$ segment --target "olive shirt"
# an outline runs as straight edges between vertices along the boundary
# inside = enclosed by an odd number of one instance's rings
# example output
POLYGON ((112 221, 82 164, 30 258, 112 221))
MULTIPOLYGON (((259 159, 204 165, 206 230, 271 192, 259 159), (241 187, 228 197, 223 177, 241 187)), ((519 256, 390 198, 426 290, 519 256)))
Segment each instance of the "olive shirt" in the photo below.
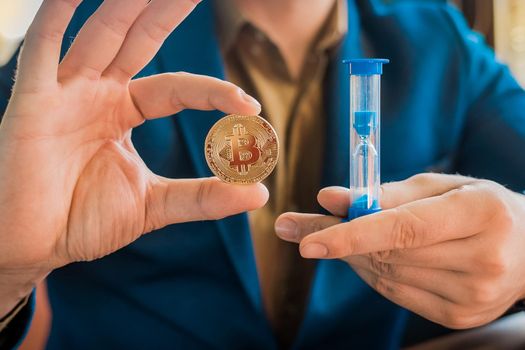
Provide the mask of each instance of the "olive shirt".
POLYGON ((227 79, 243 88, 263 104, 262 114, 275 128, 281 145, 279 162, 274 172, 265 182, 271 193, 269 202, 266 206, 251 213, 249 217, 253 243, 265 309, 270 322, 278 338, 293 337, 301 320, 313 269, 312 262, 301 259, 296 245, 282 241, 276 237, 274 230, 275 219, 285 211, 313 212, 317 210, 316 197, 320 185, 325 128, 325 113, 323 103, 323 83, 330 54, 341 41, 347 30, 346 1, 337 1, 310 48, 300 75, 296 80, 291 75, 281 53, 275 44, 261 31, 244 18, 232 0, 216 2, 217 29, 222 52, 224 57, 227 79))

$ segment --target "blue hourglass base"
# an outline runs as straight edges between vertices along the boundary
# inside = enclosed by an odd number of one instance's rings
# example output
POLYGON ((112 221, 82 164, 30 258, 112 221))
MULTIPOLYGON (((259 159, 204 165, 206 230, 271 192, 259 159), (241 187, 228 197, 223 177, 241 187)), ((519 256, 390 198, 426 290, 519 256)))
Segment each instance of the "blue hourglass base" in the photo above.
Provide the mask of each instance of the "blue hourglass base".
POLYGON ((345 219, 348 221, 367 215, 369 215, 381 211, 378 201, 376 199, 372 204, 372 206, 368 207, 368 195, 364 195, 354 201, 352 205, 348 210, 348 217, 345 219))

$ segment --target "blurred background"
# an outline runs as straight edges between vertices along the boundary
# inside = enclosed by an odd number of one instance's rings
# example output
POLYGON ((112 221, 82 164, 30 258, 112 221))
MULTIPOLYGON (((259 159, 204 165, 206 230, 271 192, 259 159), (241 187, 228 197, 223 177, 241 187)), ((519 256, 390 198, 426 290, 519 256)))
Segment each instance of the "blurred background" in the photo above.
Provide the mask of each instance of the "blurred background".
MULTIPOLYGON (((449 0, 463 11, 470 25, 476 30, 484 35, 489 45, 494 47, 499 59, 509 65, 517 79, 525 88, 525 0, 449 0)), ((16 50, 36 12, 42 0, 0 0, 0 66, 6 63, 12 56, 16 50)), ((22 346, 22 350, 43 349, 50 326, 51 316, 44 284, 37 291, 37 310, 33 324, 28 337, 22 346)), ((415 320, 410 328, 412 342, 423 341, 434 335, 445 333, 446 331, 431 326, 420 320, 415 320)), ((522 329, 525 323, 523 319, 520 321, 499 327, 508 331, 519 324, 522 329)), ((417 349, 432 349, 443 348, 435 343, 417 349)), ((491 333, 490 338, 500 337, 505 333, 491 333)), ((428 1, 447 1, 445 0, 424 0, 428 1)), ((388 0, 391 2, 400 0, 388 0)), ((519 334, 525 333, 520 330, 519 334)), ((458 349, 463 347, 459 345, 458 349)))
POLYGON ((0 65, 4 64, 9 60, 19 44, 31 22, 42 0, 0 0, 0 65))
MULTIPOLYGON (((476 30, 485 35, 488 43, 495 48, 499 58, 510 66, 518 80, 525 86, 525 0, 450 0, 463 11, 469 22, 476 30)), ((36 12, 42 0, 1 0, 0 5, 0 65, 4 64, 14 52, 36 12)), ((441 1, 439 0, 422 0, 426 1, 441 1)))

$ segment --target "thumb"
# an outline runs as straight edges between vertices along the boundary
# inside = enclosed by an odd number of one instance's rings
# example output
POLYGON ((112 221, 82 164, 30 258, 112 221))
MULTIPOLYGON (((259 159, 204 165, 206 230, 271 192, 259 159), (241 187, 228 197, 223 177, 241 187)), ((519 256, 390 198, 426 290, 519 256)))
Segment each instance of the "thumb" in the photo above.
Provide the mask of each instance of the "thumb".
MULTIPOLYGON (((397 207, 404 204, 425 198, 437 196, 473 182, 472 178, 456 175, 452 175, 429 173, 414 175, 408 179, 398 182, 385 183, 381 187, 380 200, 380 204, 383 209, 388 209, 397 207)), ((318 200, 321 206, 336 216, 342 217, 346 217, 348 209, 351 204, 351 194, 349 190, 343 187, 329 187, 320 191, 318 195, 318 200)))
POLYGON ((192 179, 169 179, 161 177, 157 177, 155 182, 151 188, 150 197, 147 202, 146 229, 150 231, 172 224, 192 221, 221 219, 225 217, 260 208, 267 202, 269 195, 267 188, 260 183, 248 185, 235 185, 222 182, 216 178, 192 179))

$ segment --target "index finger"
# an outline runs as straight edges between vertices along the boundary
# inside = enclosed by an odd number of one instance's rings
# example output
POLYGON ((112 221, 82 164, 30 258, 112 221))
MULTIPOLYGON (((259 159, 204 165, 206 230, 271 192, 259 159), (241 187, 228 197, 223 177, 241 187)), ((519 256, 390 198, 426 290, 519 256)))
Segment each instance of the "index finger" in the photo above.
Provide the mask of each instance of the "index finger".
POLYGON ((333 226, 307 236, 300 244, 301 254, 307 258, 340 258, 357 254, 366 254, 381 251, 422 247, 446 241, 469 237, 482 231, 491 215, 493 208, 487 202, 485 191, 480 191, 475 185, 466 185, 440 196, 423 199, 403 205, 399 207, 356 219, 350 222, 333 226))
MULTIPOLYGON (((458 175, 430 173, 422 173, 411 177, 405 180, 397 182, 385 183, 381 185, 381 191, 380 200, 381 208, 386 209, 394 208, 404 204, 418 200, 443 194, 455 188, 472 183, 474 179, 458 175)), ((318 201, 321 206, 333 214, 340 217, 344 217, 348 215, 348 208, 351 204, 351 193, 348 188, 340 187, 328 187, 320 191, 318 195, 318 201)))
POLYGON ((119 52, 104 74, 115 78, 119 78, 125 81, 130 79, 149 63, 151 59, 155 56, 165 40, 171 33, 193 10, 202 0, 151 0, 130 29, 122 46, 119 52), (140 54, 137 54, 137 50, 140 50, 140 54))

